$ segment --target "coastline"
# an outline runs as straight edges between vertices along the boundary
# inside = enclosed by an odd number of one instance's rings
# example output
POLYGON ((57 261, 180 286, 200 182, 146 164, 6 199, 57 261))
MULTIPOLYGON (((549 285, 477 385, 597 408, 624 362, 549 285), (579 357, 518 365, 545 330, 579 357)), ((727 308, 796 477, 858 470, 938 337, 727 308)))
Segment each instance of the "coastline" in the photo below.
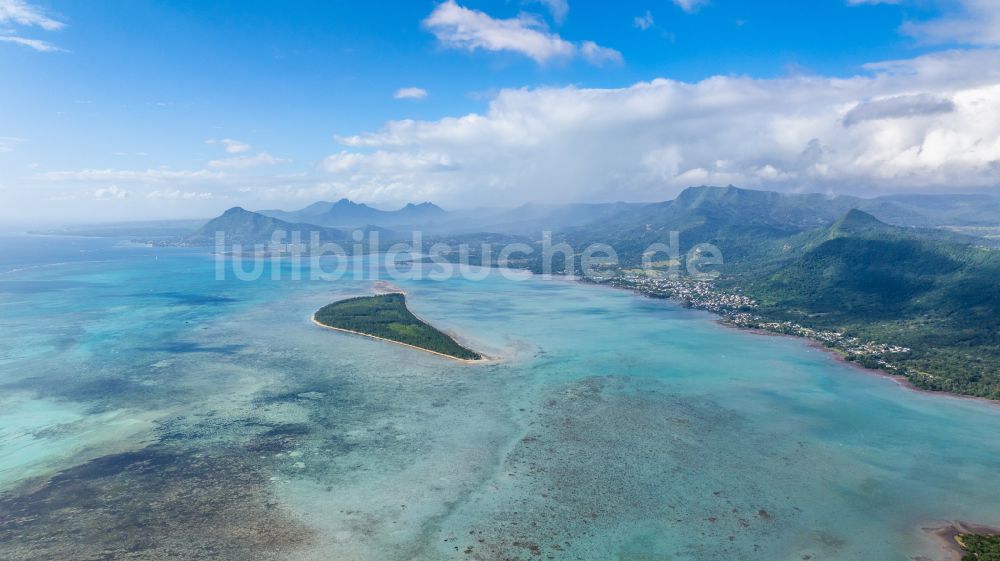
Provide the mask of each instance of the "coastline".
MULTIPOLYGON (((905 390, 945 398, 981 402, 987 404, 1000 407, 1000 401, 982 397, 924 389, 913 384, 904 376, 895 374, 879 369, 870 368, 849 360, 834 349, 827 347, 820 342, 813 339, 778 333, 774 333, 763 330, 746 330, 754 332, 758 331, 764 334, 787 337, 799 340, 804 340, 810 346, 831 355, 835 361, 866 374, 889 379, 905 390)), ((721 324, 726 325, 724 321, 720 321, 721 324)), ((726 326, 741 329, 736 326, 726 326)))
POLYGON ((923 527, 923 532, 930 536, 931 540, 939 546, 940 550, 946 557, 941 561, 962 561, 966 553, 958 537, 964 534, 1000 535, 1000 528, 966 523, 959 521, 942 522, 937 526, 923 527))
POLYGON ((834 361, 865 374, 891 380, 904 390, 930 395, 942 398, 979 402, 994 406, 1000 407, 1000 401, 982 397, 924 389, 913 384, 904 376, 892 373, 879 369, 867 367, 850 360, 835 349, 823 345, 821 341, 791 334, 774 332, 763 329, 742 327, 728 323, 722 316, 706 310, 702 310, 717 316, 714 322, 725 327, 764 336, 781 337, 805 342, 805 344, 830 356, 834 361))
POLYGON ((317 326, 327 329, 349 334, 357 335, 418 350, 465 364, 485 364, 497 362, 497 360, 480 353, 481 359, 464 359, 401 342, 361 332, 330 326, 317 321, 314 314, 310 316, 310 321, 317 326))
POLYGON ((687 309, 697 310, 713 315, 716 323, 725 327, 759 335, 775 337, 782 337, 804 342, 809 346, 825 353, 836 361, 860 372, 871 375, 889 379, 905 390, 952 399, 969 400, 988 404, 992 406, 1000 407, 1000 400, 948 392, 924 389, 913 384, 904 376, 893 374, 885 370, 867 367, 850 360, 835 349, 823 345, 821 341, 807 337, 785 333, 781 333, 758 328, 744 327, 727 322, 725 317, 715 312, 695 307, 684 306, 682 302, 671 297, 665 297, 652 295, 635 288, 621 287, 603 283, 595 283, 582 278, 576 278, 575 282, 597 285, 619 290, 626 290, 647 298, 657 300, 667 300, 687 309))
MULTIPOLYGON (((709 310, 685 306, 678 300, 668 297, 660 297, 646 293, 638 289, 594 283, 578 278, 574 281, 586 284, 598 284, 616 289, 625 290, 650 299, 667 300, 684 308, 698 310, 712 315, 716 324, 726 328, 738 330, 761 336, 780 337, 803 342, 810 347, 822 352, 836 362, 866 375, 889 379, 903 390, 932 395, 938 398, 980 402, 992 406, 1000 406, 1000 401, 981 397, 929 390, 915 386, 904 376, 893 374, 884 370, 867 367, 850 360, 835 349, 825 346, 821 341, 807 337, 770 331, 765 329, 742 327, 727 321, 724 316, 709 310)), ((995 527, 958 521, 936 522, 934 526, 921 526, 920 528, 937 546, 940 553, 944 555, 939 561, 963 561, 966 552, 958 537, 963 534, 1000 535, 1000 527, 995 527)))

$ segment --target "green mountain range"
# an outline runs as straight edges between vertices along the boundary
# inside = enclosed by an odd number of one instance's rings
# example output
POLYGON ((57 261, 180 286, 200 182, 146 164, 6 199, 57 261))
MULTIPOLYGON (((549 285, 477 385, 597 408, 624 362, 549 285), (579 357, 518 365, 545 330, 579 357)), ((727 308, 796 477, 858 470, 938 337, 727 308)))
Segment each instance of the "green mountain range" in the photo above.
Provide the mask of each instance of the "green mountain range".
MULTIPOLYGON (((183 240, 190 245, 211 245, 216 243, 217 235, 223 233, 225 244, 265 244, 271 242, 276 232, 299 232, 302 240, 307 243, 313 233, 319 234, 321 241, 342 242, 348 239, 347 234, 340 230, 310 224, 292 223, 246 210, 240 207, 235 207, 228 210, 218 217, 211 220, 183 240)), ((287 243, 287 237, 281 241, 287 243)))
POLYGON ((370 225, 389 227, 405 225, 410 226, 422 226, 443 219, 447 213, 439 207, 429 202, 417 204, 410 203, 395 211, 380 210, 361 203, 356 203, 345 198, 335 202, 317 202, 297 211, 268 210, 258 211, 260 214, 295 223, 307 223, 321 226, 341 228, 354 228, 370 225))
MULTIPOLYGON (((787 239, 805 232, 822 229, 839 220, 852 210, 864 210, 876 217, 883 215, 891 217, 901 233, 922 238, 935 238, 961 243, 992 244, 996 242, 922 225, 929 224, 944 226, 928 215, 919 215, 896 204, 890 199, 864 199, 846 196, 831 197, 819 194, 789 194, 730 187, 697 187, 686 189, 674 200, 635 208, 601 220, 566 229, 561 237, 575 247, 596 243, 608 243, 615 248, 624 264, 639 264, 643 250, 653 243, 670 243, 670 232, 678 232, 681 252, 686 252, 695 244, 710 243, 720 247, 728 262, 739 262, 749 259, 768 259, 787 244, 787 239)), ((995 222, 1000 225, 1000 208, 995 222)))
POLYGON ((220 216, 207 222, 194 232, 181 238, 181 243, 188 245, 215 245, 218 236, 221 232, 226 247, 239 243, 246 249, 251 249, 253 245, 284 244, 291 243, 293 234, 297 234, 301 244, 309 244, 315 234, 321 243, 337 243, 349 254, 357 240, 353 236, 355 232, 361 232, 364 244, 377 232, 380 246, 407 238, 405 233, 369 225, 350 230, 326 227, 307 223, 294 223, 246 210, 240 207, 235 207, 228 210, 220 216))
MULTIPOLYGON (((548 215, 574 223, 555 228, 554 243, 566 242, 578 252, 591 243, 609 244, 617 251, 620 272, 642 263, 643 252, 653 243, 670 244, 673 232, 677 233, 681 255, 702 242, 716 245, 725 257, 712 290, 739 295, 757 302, 752 311, 763 322, 793 324, 799 329, 841 333, 847 338, 910 350, 892 357, 893 370, 906 375, 915 384, 925 388, 1000 399, 1000 253, 995 239, 958 233, 943 226, 967 225, 1000 226, 1000 207, 991 196, 898 196, 873 199, 815 194, 786 194, 729 187, 690 187, 672 201, 640 205, 629 204, 546 207, 525 210, 525 224, 540 225, 548 215)), ((236 208, 209 222, 185 241, 211 243, 217 231, 224 231, 230 243, 266 243, 276 230, 299 231, 305 241, 313 231, 324 241, 346 242, 349 238, 345 231, 307 223, 294 223, 236 208)), ((475 215, 458 220, 453 230, 426 235, 425 243, 505 244, 516 241, 528 243, 535 251, 509 265, 541 271, 542 244, 539 230, 528 236, 491 232, 485 218, 479 233, 466 230, 475 215)), ((885 367, 887 361, 877 352, 852 357, 869 366, 885 367)), ((567 272, 581 272, 579 258, 560 267, 567 272)), ((516 213, 503 215, 503 220, 516 221, 516 213)))
MULTIPOLYGON (((764 323, 793 324, 807 330, 843 333, 845 337, 910 350, 892 356, 893 371, 906 374, 917 387, 1000 399, 1000 254, 995 240, 960 234, 946 229, 888 224, 858 207, 867 207, 894 218, 915 215, 893 201, 776 193, 733 188, 700 187, 686 190, 674 200, 633 209, 605 220, 567 230, 560 239, 579 249, 590 243, 607 243, 616 249, 624 270, 641 262, 643 250, 653 243, 670 243, 670 232, 678 232, 682 255, 698 243, 710 243, 719 247, 726 261, 713 285, 721 292, 737 293, 758 302, 753 312, 764 323)), ((885 356, 875 353, 852 357, 867 366, 885 367, 885 356)), ((942 205, 944 215, 955 216, 954 205, 942 205)), ((927 223, 928 218, 903 223, 927 223)), ((539 260, 529 266, 539 270, 539 260)))
POLYGON ((789 321, 811 328, 849 333, 864 340, 910 348, 910 352, 893 358, 914 383, 924 388, 1000 398, 1000 309, 1000 251, 949 237, 949 233, 935 233, 890 226, 861 211, 853 210, 832 225, 786 240, 795 246, 774 259, 739 263, 728 269, 719 286, 738 290, 760 303, 756 313, 775 321, 789 321))

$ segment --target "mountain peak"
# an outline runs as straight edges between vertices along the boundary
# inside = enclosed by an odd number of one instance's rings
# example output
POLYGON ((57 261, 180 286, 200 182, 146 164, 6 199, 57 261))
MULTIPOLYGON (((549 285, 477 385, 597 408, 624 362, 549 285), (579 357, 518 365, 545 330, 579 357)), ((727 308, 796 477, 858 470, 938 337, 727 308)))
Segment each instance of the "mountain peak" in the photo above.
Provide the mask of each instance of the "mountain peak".
POLYGON ((834 223, 831 229, 834 231, 846 233, 855 233, 892 227, 879 220, 869 213, 853 208, 847 212, 844 216, 834 223))
POLYGON ((341 198, 332 206, 336 207, 347 208, 363 207, 367 207, 367 205, 362 203, 357 203, 347 198, 341 198))
POLYGON ((675 200, 685 207, 697 206, 705 203, 734 202, 750 197, 764 199, 778 194, 767 191, 755 191, 739 188, 732 185, 724 186, 699 186, 686 188, 679 194, 675 200))
POLYGON ((434 203, 425 201, 421 203, 417 204, 411 202, 405 205, 404 209, 410 209, 433 210, 441 210, 441 208, 434 203))

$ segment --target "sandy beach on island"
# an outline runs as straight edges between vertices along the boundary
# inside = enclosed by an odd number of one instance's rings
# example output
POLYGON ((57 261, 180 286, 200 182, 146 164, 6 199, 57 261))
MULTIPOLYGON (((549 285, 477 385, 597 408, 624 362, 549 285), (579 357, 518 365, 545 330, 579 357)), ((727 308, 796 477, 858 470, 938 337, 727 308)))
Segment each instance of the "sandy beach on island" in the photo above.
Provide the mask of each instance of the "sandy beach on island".
POLYGON ((372 290, 375 295, 381 295, 397 293, 406 296, 407 292, 401 288, 385 280, 375 280, 372 284, 372 290))
MULTIPOLYGON (((358 335, 415 349, 467 364, 482 364, 500 362, 499 358, 489 356, 477 351, 473 351, 480 355, 481 359, 464 359, 401 342, 377 336, 351 330, 326 325, 315 319, 315 312, 310 318, 313 323, 321 327, 350 334, 358 335)), ((372 285, 374 295, 400 294, 405 297, 409 295, 401 288, 385 280, 375 280, 372 285)), ((441 331, 462 347, 466 345, 464 339, 452 333, 441 331)), ((407 310, 419 320, 430 326, 434 325, 415 313, 407 306, 407 310)))
POLYGON ((356 331, 330 326, 317 321, 314 313, 310 318, 311 323, 323 328, 349 334, 357 335, 406 347, 435 355, 465 364, 484 364, 498 361, 495 359, 479 353, 482 358, 478 359, 464 359, 441 353, 413 345, 385 338, 356 331))

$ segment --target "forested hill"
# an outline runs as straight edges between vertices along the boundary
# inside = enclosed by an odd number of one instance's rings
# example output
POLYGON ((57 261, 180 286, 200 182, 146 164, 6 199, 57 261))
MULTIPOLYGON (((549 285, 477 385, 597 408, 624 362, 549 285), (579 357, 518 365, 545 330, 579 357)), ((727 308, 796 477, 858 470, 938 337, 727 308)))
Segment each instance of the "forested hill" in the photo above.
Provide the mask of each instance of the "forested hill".
MULTIPOLYGON (((891 201, 762 192, 731 188, 688 188, 676 200, 626 211, 608 219, 568 230, 560 238, 579 250, 589 243, 607 243, 616 248, 623 272, 640 263, 643 251, 653 243, 669 243, 671 230, 679 233, 681 255, 698 243, 711 243, 721 249, 725 262, 714 285, 721 292, 736 293, 757 303, 752 312, 763 323, 790 325, 836 333, 877 344, 910 348, 908 352, 892 356, 892 364, 920 387, 1000 399, 1000 251, 995 240, 960 234, 946 229, 892 225, 852 205, 859 202, 887 213, 891 201)), ((880 368, 884 358, 873 352, 860 361, 880 368)), ((895 217, 906 211, 904 207, 891 207, 895 217)), ((960 211, 951 204, 946 210, 953 216, 960 211)), ((975 213, 976 220, 984 220, 983 213, 975 213)))
MULTIPOLYGON (((313 233, 317 234, 322 242, 342 242, 349 239, 346 233, 335 229, 306 224, 292 223, 246 210, 235 206, 213 220, 211 220, 183 240, 190 245, 214 245, 218 233, 224 234, 225 243, 254 244, 265 244, 271 242, 276 231, 284 232, 288 236, 292 232, 299 232, 302 242, 308 242, 313 233)), ((289 241, 287 237, 283 241, 289 241)))
MULTIPOLYGON (((996 244, 995 240, 982 239, 919 225, 934 222, 937 218, 921 215, 888 199, 864 199, 846 196, 831 197, 819 194, 789 194, 730 187, 695 187, 684 190, 675 200, 630 209, 612 216, 563 230, 561 238, 575 247, 583 247, 590 243, 608 243, 614 247, 625 264, 635 264, 641 261, 642 252, 653 243, 669 243, 671 232, 678 232, 681 252, 685 252, 696 244, 711 243, 721 248, 728 262, 737 262, 749 259, 768 259, 783 248, 795 235, 821 232, 837 222, 847 220, 843 227, 859 227, 850 211, 874 210, 863 214, 880 222, 880 228, 891 229, 899 235, 960 243, 996 244), (892 226, 878 218, 882 213, 895 221, 892 226)), ((961 213, 954 211, 948 217, 958 217, 961 213)), ((1000 226, 1000 210, 996 223, 1000 226)))
POLYGON ((909 353, 896 359, 916 384, 927 388, 1000 398, 1000 251, 966 243, 957 243, 946 234, 937 239, 932 235, 888 226, 859 211, 853 211, 831 227, 814 232, 810 239, 788 254, 774 260, 741 264, 729 270, 720 285, 740 290, 759 302, 758 314, 777 321, 789 321, 809 327, 850 333, 863 339, 911 348, 909 353))

